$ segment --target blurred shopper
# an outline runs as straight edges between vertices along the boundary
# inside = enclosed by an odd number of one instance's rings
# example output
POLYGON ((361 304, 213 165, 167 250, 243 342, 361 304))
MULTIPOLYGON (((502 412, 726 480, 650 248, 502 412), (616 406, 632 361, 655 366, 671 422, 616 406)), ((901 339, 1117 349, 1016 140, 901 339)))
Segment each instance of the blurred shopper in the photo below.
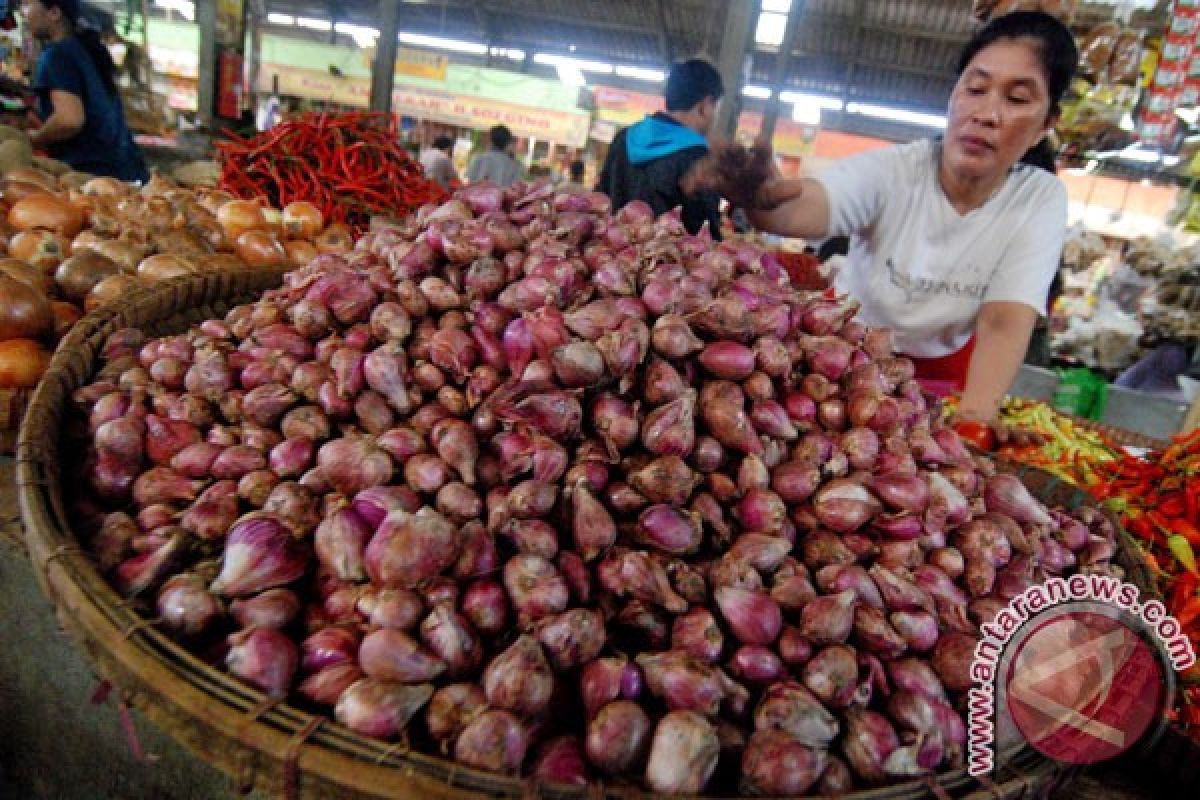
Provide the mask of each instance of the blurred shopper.
POLYGON ((617 133, 612 143, 596 188, 610 196, 614 210, 634 200, 644 200, 658 215, 681 205, 685 229, 694 234, 708 221, 712 237, 720 239, 720 196, 709 189, 686 195, 679 183, 693 165, 708 152, 707 136, 711 130, 724 89, 720 75, 710 62, 694 59, 673 66, 667 80, 665 95, 666 111, 656 113, 617 133))
POLYGON ((82 23, 79 0, 24 0, 22 12, 28 31, 44 44, 35 69, 33 87, 37 95, 37 111, 43 125, 30 133, 31 143, 77 171, 129 181, 146 181, 149 176, 141 154, 129 130, 115 80, 116 66, 96 31, 82 23))
POLYGON ((440 135, 434 139, 432 146, 424 150, 420 155, 419 159, 427 178, 436 182, 446 189, 450 189, 460 181, 450 157, 455 141, 448 135, 440 135))
POLYGON ((570 192, 579 193, 587 192, 590 189, 584 184, 585 166, 584 161, 576 159, 571 162, 568 168, 568 179, 562 185, 562 190, 570 192))
POLYGON ((524 168, 512 156, 511 149, 516 139, 505 125, 496 125, 488 131, 489 149, 475 157, 468 166, 466 176, 468 184, 486 181, 503 188, 510 185, 522 177, 524 168))

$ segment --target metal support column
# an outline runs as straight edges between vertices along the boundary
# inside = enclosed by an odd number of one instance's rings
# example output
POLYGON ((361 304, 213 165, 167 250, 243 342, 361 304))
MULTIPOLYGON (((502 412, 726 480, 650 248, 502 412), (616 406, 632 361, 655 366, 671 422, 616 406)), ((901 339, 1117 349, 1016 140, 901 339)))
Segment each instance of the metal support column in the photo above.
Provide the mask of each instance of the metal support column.
POLYGON ((372 111, 388 113, 391 111, 399 22, 400 0, 378 0, 379 18, 379 37, 374 62, 372 66, 370 105, 372 111))
POLYGON ((793 0, 788 16, 782 41, 776 56, 775 69, 771 85, 772 95, 768 100, 763 120, 760 136, 769 140, 773 137, 781 106, 780 95, 786 83, 800 18, 804 10, 804 0, 793 0))
POLYGON ((213 127, 216 93, 216 0, 195 0, 195 15, 198 31, 198 114, 201 127, 211 131, 213 127))
MULTIPOLYGON (((266 19, 265 4, 262 0, 251 3, 247 13, 248 38, 246 59, 247 73, 247 82, 249 89, 249 95, 252 99, 258 90, 258 85, 261 62, 262 42, 262 26, 266 19)), ((256 110, 256 104, 250 104, 251 110, 256 110)))
POLYGON ((725 86, 725 98, 721 104, 713 131, 714 135, 727 138, 732 136, 736 129, 736 121, 741 109, 741 92, 744 71, 754 20, 759 4, 756 0, 729 0, 724 21, 724 34, 721 40, 717 66, 725 86))

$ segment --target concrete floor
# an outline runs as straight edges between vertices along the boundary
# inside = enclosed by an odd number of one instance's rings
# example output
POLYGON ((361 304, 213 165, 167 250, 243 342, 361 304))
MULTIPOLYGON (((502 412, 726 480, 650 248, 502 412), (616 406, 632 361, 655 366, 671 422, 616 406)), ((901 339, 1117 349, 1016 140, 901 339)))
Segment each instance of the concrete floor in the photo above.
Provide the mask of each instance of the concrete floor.
MULTIPOLYGON (((68 640, 58 632, 50 607, 37 585, 20 540, 20 522, 14 495, 11 459, 0 459, 0 621, 0 678, 0 797, 27 800, 201 800, 240 797, 224 774, 197 759, 134 713, 138 741, 148 757, 142 761, 135 759, 112 700, 99 705, 90 702, 98 681, 68 640)), ((1146 800, 1159 797, 1194 796, 1194 787, 1182 794, 1156 791, 1144 784, 1151 777, 1135 767, 1108 765, 1086 774, 1059 796, 1065 800, 1146 800)))

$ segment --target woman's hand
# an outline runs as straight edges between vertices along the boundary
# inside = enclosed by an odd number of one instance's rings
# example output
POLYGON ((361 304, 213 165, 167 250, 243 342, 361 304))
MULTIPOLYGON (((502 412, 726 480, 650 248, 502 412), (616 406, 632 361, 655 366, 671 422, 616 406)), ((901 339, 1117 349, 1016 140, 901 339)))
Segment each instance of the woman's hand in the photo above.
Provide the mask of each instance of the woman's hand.
POLYGON ((1038 446, 1046 442, 1045 436, 1032 430, 1011 426, 995 418, 983 420, 968 414, 957 413, 949 419, 950 426, 969 444, 981 451, 990 452, 1000 447, 1010 446, 1017 448, 1038 446))
POLYGON ((711 145, 709 153, 694 164, 681 181, 681 188, 686 195, 705 190, 715 191, 734 205, 749 210, 772 210, 804 193, 804 181, 784 179, 775 165, 769 141, 759 140, 748 150, 737 143, 726 140, 718 140, 711 145))

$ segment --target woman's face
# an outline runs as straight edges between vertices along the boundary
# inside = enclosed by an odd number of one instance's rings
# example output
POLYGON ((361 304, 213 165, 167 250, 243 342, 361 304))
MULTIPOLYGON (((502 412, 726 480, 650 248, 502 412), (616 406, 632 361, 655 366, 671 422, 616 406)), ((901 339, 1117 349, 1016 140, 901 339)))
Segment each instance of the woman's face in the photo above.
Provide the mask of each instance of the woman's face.
POLYGON ((49 34, 53 25, 55 15, 38 0, 24 0, 20 8, 25 24, 31 35, 35 37, 44 38, 49 34))
POLYGON ((943 155, 945 168, 963 178, 992 178, 1003 174, 1045 135, 1046 130, 1052 123, 1047 82, 1035 45, 1030 40, 999 40, 976 54, 958 80, 950 99, 943 155))

